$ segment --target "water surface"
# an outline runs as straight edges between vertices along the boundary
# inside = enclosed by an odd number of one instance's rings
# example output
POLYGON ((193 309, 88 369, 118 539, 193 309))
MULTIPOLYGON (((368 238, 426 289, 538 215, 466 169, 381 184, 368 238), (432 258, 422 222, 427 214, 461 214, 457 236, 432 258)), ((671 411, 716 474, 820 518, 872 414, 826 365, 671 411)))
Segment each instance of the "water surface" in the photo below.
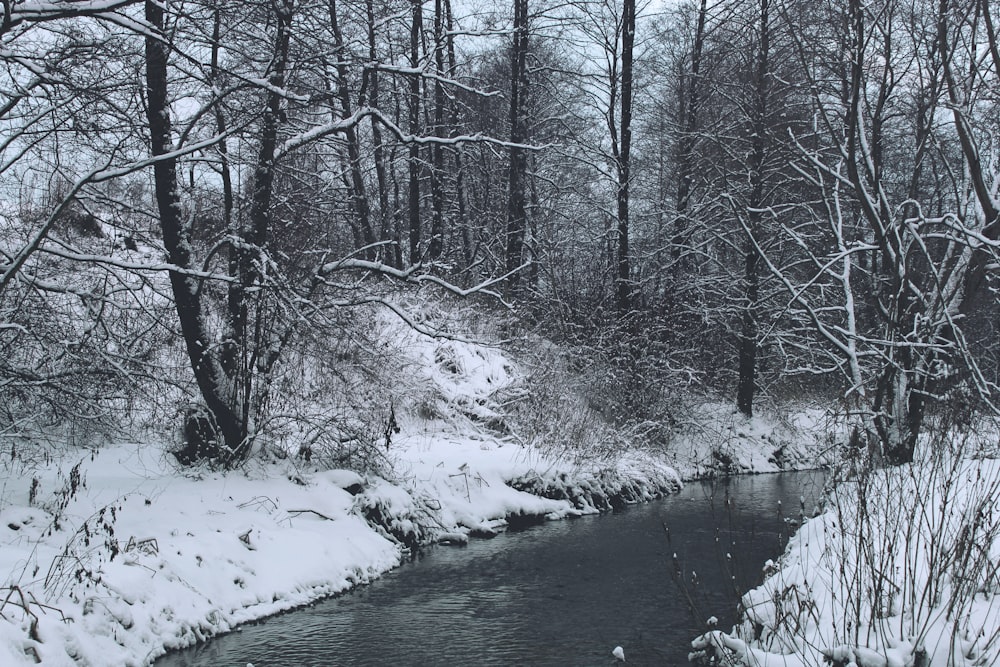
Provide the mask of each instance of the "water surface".
POLYGON ((612 665, 612 648, 622 645, 628 665, 686 665, 689 643, 713 614, 723 626, 733 622, 737 593, 759 583, 762 563, 781 554, 792 521, 800 518, 800 497, 811 514, 823 478, 816 473, 785 473, 688 484, 682 492, 665 500, 629 507, 620 513, 547 523, 458 547, 434 547, 408 564, 347 595, 277 617, 161 659, 155 667, 287 666, 492 665, 612 665))

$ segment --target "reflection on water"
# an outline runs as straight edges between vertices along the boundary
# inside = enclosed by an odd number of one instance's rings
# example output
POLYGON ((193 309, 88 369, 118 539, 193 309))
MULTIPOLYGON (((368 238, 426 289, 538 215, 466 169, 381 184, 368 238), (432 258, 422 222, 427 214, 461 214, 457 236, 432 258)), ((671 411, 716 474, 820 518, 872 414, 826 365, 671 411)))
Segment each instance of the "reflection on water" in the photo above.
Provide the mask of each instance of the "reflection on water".
POLYGON ((690 642, 710 614, 731 625, 737 590, 744 590, 759 582, 762 562, 781 553, 790 519, 799 519, 801 495, 809 515, 820 492, 821 476, 813 473, 788 473, 690 484, 679 494, 665 500, 629 508, 618 514, 552 522, 488 540, 475 540, 466 548, 435 547, 407 565, 346 596, 269 620, 159 660, 156 667, 244 665, 252 661, 256 667, 362 665, 611 665, 613 647, 623 645, 628 665, 685 665, 690 642), (684 592, 672 578, 674 553, 681 568, 684 592), (688 609, 688 599, 695 604, 695 616, 688 609))

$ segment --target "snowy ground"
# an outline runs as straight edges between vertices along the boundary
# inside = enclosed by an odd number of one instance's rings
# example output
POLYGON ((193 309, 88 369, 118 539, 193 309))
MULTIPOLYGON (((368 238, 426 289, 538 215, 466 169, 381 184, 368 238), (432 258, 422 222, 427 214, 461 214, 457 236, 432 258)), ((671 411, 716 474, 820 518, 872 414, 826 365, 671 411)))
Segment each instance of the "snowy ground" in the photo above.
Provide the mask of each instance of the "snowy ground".
POLYGON ((829 493, 827 511, 807 521, 791 540, 779 564, 767 563, 765 584, 743 596, 744 621, 731 631, 713 630, 693 640, 693 655, 729 665, 798 667, 826 665, 876 667, 975 665, 986 666, 1000 664, 1000 458, 971 458, 966 451, 932 451, 910 466, 863 472, 840 483, 829 493))
POLYGON ((64 449, 60 456, 25 445, 0 467, 0 665, 145 665, 169 649, 188 645, 247 622, 316 600, 370 580, 401 562, 407 545, 461 541, 500 530, 516 515, 542 515, 552 519, 607 509, 617 503, 647 500, 675 489, 681 480, 715 472, 766 471, 805 466, 830 444, 818 435, 818 414, 803 413, 804 424, 736 418, 730 409, 707 403, 690 412, 699 422, 680 425, 671 446, 654 450, 632 447, 598 457, 567 457, 489 425, 503 417, 499 396, 525 391, 524 373, 497 348, 394 331, 392 336, 409 336, 408 363, 417 370, 413 409, 400 411, 401 432, 393 434, 386 452, 390 479, 343 470, 327 470, 296 457, 255 460, 239 471, 179 470, 161 445, 119 444, 94 450, 64 449))

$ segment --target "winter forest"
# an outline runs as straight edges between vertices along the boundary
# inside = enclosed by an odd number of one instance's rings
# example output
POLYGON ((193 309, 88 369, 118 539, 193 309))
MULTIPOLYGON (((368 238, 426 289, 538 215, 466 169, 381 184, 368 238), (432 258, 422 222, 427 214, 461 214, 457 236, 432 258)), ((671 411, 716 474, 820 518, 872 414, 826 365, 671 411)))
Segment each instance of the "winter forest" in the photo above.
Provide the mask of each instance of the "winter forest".
MULTIPOLYGON (((297 593, 260 607, 237 601, 215 618, 212 604, 138 639, 120 639, 155 616, 162 576, 145 601, 109 604, 100 611, 122 664, 146 664, 171 649, 368 580, 397 563, 399 550, 496 528, 515 508, 483 510, 467 484, 452 503, 413 488, 422 444, 475 436, 476 451, 513 445, 567 467, 562 482, 599 479, 583 500, 522 468, 481 472, 507 493, 533 494, 531 513, 566 516, 667 493, 681 478, 829 465, 841 470, 825 516, 859 520, 852 575, 839 572, 856 612, 854 624, 799 602, 797 621, 750 640, 735 633, 704 634, 701 650, 735 664, 768 664, 764 652, 841 665, 910 664, 993 664, 1000 659, 1000 466, 994 465, 1000 409, 1000 4, 995 0, 510 0, 145 0, 2 0, 0 26, 0 515, 10 528, 0 560, 0 646, 4 664, 101 664, 108 647, 83 637, 89 588, 111 587, 126 551, 128 511, 96 493, 103 453, 134 442, 177 480, 281 478, 287 496, 325 483, 346 505, 309 511, 321 518, 361 516, 387 546, 375 546, 327 578, 326 588, 272 578, 267 584, 297 593), (913 493, 930 532, 886 529, 913 493), (874 553, 899 554, 898 581, 885 569, 861 572, 874 553), (861 636, 882 610, 910 630, 861 636), (789 436, 756 435, 764 422, 801 427, 789 436), (717 443, 723 422, 744 441, 731 452, 717 443), (901 603, 875 610, 890 583, 901 603), (950 638, 936 654, 928 638, 940 630, 950 638)), ((438 460, 469 464, 467 451, 454 444, 438 460)), ((267 551, 251 528, 234 548, 267 551)), ((130 550, 150 570, 159 554, 130 550)), ((177 578, 202 591, 177 558, 177 578)))

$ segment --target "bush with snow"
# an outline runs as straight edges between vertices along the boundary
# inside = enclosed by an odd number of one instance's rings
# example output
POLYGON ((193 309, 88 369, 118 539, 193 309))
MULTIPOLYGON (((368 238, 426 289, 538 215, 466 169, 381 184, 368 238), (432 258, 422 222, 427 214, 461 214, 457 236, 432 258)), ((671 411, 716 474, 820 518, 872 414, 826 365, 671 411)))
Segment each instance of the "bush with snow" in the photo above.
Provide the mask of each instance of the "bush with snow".
POLYGON ((742 665, 850 665, 873 667, 913 665, 993 665, 1000 659, 1000 460, 973 456, 980 448, 971 438, 940 433, 924 455, 911 465, 887 468, 859 466, 830 488, 826 511, 805 523, 790 542, 776 571, 742 599, 743 621, 730 633, 710 632, 694 640, 692 658, 742 665))

